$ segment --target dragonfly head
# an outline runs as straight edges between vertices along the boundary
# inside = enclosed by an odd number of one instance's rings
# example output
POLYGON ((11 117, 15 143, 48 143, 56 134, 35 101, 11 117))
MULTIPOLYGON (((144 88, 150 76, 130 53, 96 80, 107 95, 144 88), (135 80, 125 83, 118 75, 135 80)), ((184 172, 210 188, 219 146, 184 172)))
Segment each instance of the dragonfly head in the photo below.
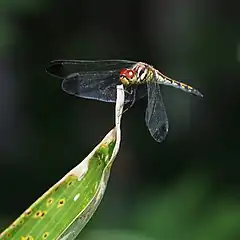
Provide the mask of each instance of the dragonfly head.
POLYGON ((121 70, 120 73, 120 80, 122 84, 126 86, 136 83, 137 79, 137 76, 135 71, 131 69, 130 69, 125 68, 121 70))

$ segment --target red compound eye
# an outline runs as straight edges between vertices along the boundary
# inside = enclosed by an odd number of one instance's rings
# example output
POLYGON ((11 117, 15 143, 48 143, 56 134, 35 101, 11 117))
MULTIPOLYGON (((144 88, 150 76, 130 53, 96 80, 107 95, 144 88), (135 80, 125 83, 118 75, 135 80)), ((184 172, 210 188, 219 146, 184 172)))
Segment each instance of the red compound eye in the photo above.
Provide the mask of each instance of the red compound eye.
POLYGON ((128 79, 132 79, 134 76, 134 71, 130 69, 122 69, 120 72, 120 76, 123 76, 127 78, 128 79))

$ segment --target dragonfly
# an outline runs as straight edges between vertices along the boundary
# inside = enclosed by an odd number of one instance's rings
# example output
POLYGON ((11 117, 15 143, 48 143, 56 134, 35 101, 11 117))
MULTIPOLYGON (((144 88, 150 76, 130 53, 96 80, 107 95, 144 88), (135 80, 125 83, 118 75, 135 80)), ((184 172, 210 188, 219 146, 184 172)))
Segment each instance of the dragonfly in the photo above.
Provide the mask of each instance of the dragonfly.
POLYGON ((69 94, 83 98, 115 103, 116 101, 117 92, 116 85, 123 84, 125 93, 126 91, 124 104, 129 103, 133 106, 134 102, 147 96, 148 101, 145 116, 145 121, 151 135, 157 142, 161 142, 165 139, 169 129, 169 123, 161 91, 161 86, 164 85, 170 86, 199 97, 203 97, 203 94, 199 91, 191 86, 168 77, 152 66, 144 62, 139 62, 128 60, 52 60, 46 69, 47 73, 62 80, 62 89, 69 94))

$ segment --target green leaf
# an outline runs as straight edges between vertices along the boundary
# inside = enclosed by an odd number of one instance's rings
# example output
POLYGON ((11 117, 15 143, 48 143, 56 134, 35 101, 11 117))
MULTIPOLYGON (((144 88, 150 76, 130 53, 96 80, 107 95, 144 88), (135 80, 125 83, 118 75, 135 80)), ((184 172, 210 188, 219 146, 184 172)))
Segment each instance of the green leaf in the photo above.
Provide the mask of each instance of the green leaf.
POLYGON ((68 173, 58 182, 46 192, 34 203, 12 224, 0 235, 0 239, 41 240, 39 239, 64 240, 75 239, 90 219, 98 207, 105 192, 113 162, 119 150, 121 137, 120 126, 124 100, 124 95, 123 86, 118 86, 117 96, 115 126, 95 148, 84 160, 68 173))

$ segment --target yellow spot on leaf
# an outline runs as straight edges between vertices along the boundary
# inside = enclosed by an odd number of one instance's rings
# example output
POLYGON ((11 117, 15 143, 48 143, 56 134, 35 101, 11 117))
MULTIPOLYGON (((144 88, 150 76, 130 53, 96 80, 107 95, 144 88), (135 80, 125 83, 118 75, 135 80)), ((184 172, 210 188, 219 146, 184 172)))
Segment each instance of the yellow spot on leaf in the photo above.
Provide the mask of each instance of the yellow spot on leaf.
MULTIPOLYGON (((10 227, 13 228, 17 227, 16 226, 15 222, 14 224, 13 222, 10 227)), ((1 235, 0 234, 0 236, 1 236, 1 235)))
POLYGON ((30 236, 26 236, 25 240, 34 240, 34 238, 33 237, 29 235, 30 236))
POLYGON ((77 179, 77 177, 73 175, 69 175, 66 179, 65 181, 67 186, 69 187, 73 185, 71 184, 73 184, 75 179, 77 179))
POLYGON ((45 232, 42 237, 42 239, 46 239, 49 235, 49 232, 45 232))
POLYGON ((72 180, 68 181, 68 182, 67 184, 69 188, 72 184, 72 181, 70 181, 72 180))
POLYGON ((43 212, 39 210, 39 211, 36 212, 34 216, 34 218, 38 218, 41 217, 42 213, 43 212))
POLYGON ((27 209, 24 213, 25 216, 27 216, 31 215, 32 211, 32 209, 27 209))
POLYGON ((23 219, 20 219, 18 223, 21 225, 25 222, 24 221, 23 219))
POLYGON ((60 199, 58 204, 57 208, 62 207, 65 203, 65 199, 60 199))
POLYGON ((48 207, 53 203, 54 199, 52 198, 51 198, 47 199, 46 207, 47 206, 48 207))
POLYGON ((59 189, 59 185, 57 186, 52 190, 55 192, 59 189))
POLYGON ((107 148, 108 145, 106 143, 102 143, 100 147, 101 148, 107 148))
POLYGON ((33 240, 35 239, 31 236, 30 235, 26 236, 25 237, 23 236, 22 235, 20 239, 23 240, 33 240))
POLYGON ((47 212, 46 211, 42 211, 41 216, 42 217, 44 217, 45 216, 47 212))

